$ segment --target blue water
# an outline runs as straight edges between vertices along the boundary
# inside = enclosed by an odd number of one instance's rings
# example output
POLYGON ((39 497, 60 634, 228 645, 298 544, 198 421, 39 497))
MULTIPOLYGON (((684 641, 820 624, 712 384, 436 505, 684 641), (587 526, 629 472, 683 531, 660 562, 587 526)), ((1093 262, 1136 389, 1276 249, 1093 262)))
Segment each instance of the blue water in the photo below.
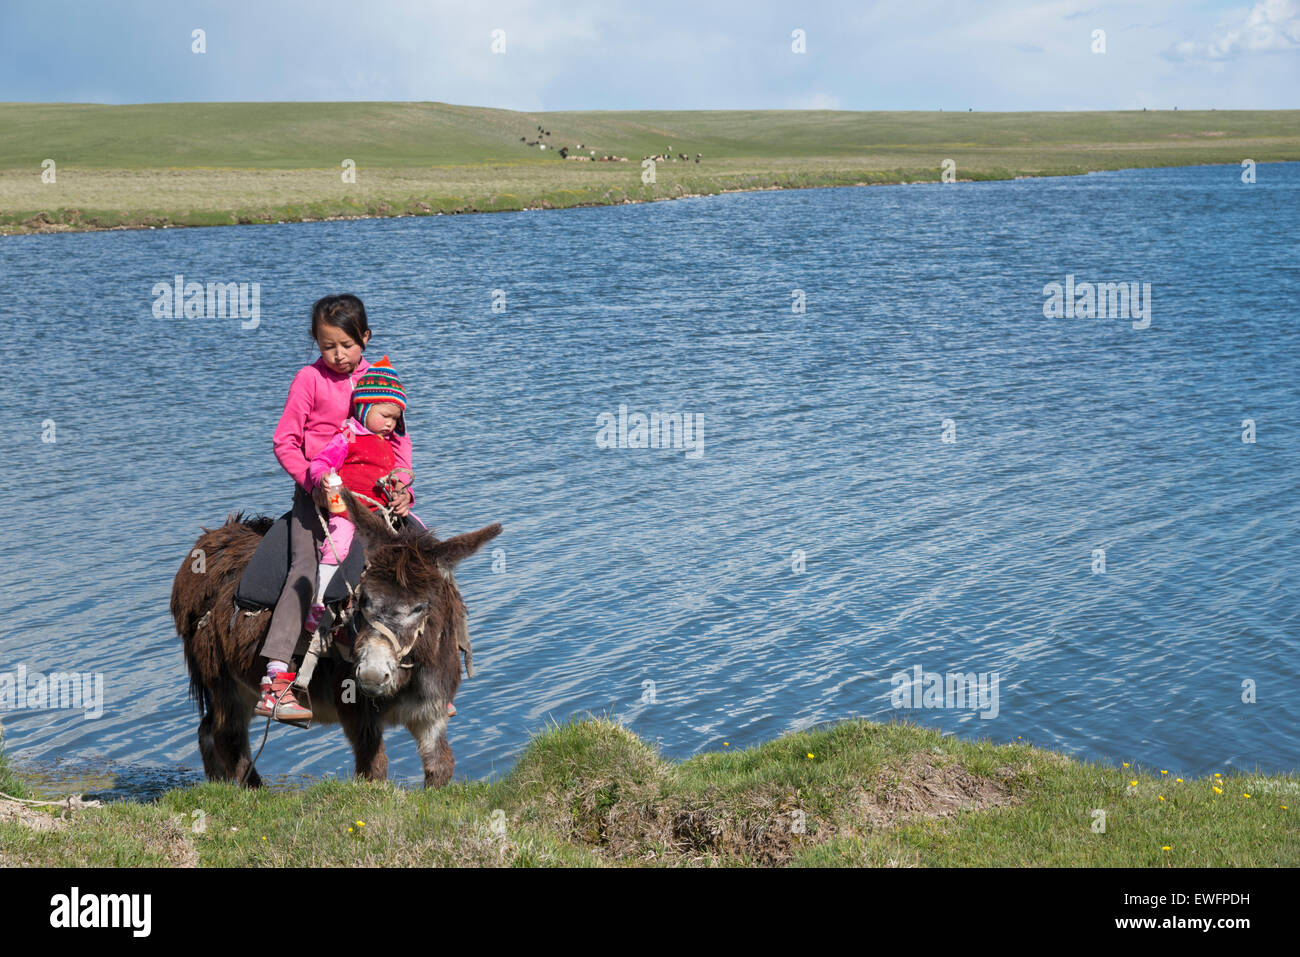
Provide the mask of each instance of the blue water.
MULTIPOLYGON (((104 716, 28 710, 0 714, 19 763, 71 759, 158 769, 200 766, 181 652, 168 611, 170 581, 202 525, 219 524, 229 510, 285 511, 292 487, 271 456, 270 437, 292 374, 316 355, 306 329, 310 302, 329 291, 361 295, 376 331, 369 357, 389 355, 408 388, 420 515, 445 535, 503 522, 504 571, 482 553, 459 569, 480 674, 463 683, 451 732, 459 776, 479 778, 507 771, 532 732, 574 715, 611 714, 673 756, 752 743, 844 716, 905 718, 952 732, 1200 774, 1229 768, 1291 770, 1299 766, 1300 372, 1300 164, 1271 164, 1246 186, 1236 166, 1134 171, 1027 181, 748 193, 643 205, 513 214, 16 237, 0 240, 0 323, 8 330, 3 418, 12 450, 0 504, 0 670, 102 672, 104 716), (245 331, 235 319, 154 319, 152 286, 180 272, 191 280, 260 282, 261 326, 245 331), (1151 283, 1151 327, 1111 318, 1044 319, 1044 285, 1080 280, 1151 283), (998 716, 963 708, 893 708, 891 676, 919 665, 926 672, 998 673, 998 716), (703 450, 598 448, 597 415, 627 409, 701 415, 703 450), (1243 419, 1256 421, 1257 442, 1242 442, 1243 419), (1093 549, 1105 549, 1106 572, 1093 573, 1093 549), (492 290, 504 290, 506 311, 492 312, 492 290), (792 312, 794 289, 806 294, 806 313, 792 312)), ((276 728, 258 766, 267 774, 350 774, 352 759, 338 728, 276 728)), ((388 738, 393 778, 419 781, 414 745, 400 728, 388 738)))

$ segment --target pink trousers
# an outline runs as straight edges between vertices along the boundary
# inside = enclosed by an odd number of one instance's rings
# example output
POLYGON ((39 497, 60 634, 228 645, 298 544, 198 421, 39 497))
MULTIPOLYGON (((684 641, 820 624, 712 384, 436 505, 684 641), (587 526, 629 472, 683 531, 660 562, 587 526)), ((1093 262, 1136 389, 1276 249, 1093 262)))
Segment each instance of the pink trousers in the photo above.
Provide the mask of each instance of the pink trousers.
POLYGON ((346 515, 338 514, 331 514, 328 522, 329 536, 320 543, 320 564, 339 565, 348 554, 354 536, 355 526, 346 515), (331 548, 331 539, 334 544, 331 548))

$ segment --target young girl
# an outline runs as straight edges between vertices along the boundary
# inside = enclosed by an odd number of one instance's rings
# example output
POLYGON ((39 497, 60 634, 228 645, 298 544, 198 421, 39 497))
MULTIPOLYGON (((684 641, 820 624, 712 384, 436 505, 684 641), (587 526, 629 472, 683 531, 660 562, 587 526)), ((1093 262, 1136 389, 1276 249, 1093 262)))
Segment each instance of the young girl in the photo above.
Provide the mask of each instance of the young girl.
MULTIPOLYGON (((268 664, 256 713, 285 721, 308 721, 312 713, 296 701, 291 685, 296 675, 288 666, 302 633, 306 614, 315 589, 319 543, 324 539, 321 516, 309 490, 308 464, 331 439, 348 416, 355 382, 369 366, 362 354, 371 337, 364 306, 356 296, 347 294, 322 297, 312 307, 311 333, 322 357, 299 371, 293 380, 273 441, 276 458, 296 483, 290 522, 290 567, 283 592, 276 606, 262 652, 268 664)), ((396 465, 411 469, 411 445, 403 427, 390 441, 396 465)), ((391 504, 396 515, 407 515, 412 498, 408 489, 394 494, 391 504)))

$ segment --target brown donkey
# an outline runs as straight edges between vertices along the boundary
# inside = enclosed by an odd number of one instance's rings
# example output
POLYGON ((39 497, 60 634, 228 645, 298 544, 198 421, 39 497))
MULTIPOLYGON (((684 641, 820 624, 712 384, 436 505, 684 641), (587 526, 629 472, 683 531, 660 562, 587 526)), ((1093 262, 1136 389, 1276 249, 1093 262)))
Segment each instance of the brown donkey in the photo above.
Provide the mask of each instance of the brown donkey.
MULTIPOLYGON (((452 573, 457 564, 502 532, 499 523, 443 541, 424 530, 393 533, 383 521, 345 494, 366 559, 355 617, 354 665, 334 655, 322 655, 309 685, 314 722, 340 723, 354 751, 356 773, 370 780, 386 780, 388 763, 383 740, 383 727, 401 724, 415 737, 428 788, 447 784, 455 764, 446 736, 447 709, 461 682, 458 638, 467 638, 466 610, 452 573)), ((236 512, 219 528, 204 531, 175 577, 170 604, 190 675, 190 694, 200 707, 199 746, 208 780, 238 781, 258 787, 261 779, 251 764, 249 730, 265 665, 258 652, 270 624, 271 611, 251 613, 238 608, 233 600, 243 571, 272 522, 266 516, 247 520, 236 512)))

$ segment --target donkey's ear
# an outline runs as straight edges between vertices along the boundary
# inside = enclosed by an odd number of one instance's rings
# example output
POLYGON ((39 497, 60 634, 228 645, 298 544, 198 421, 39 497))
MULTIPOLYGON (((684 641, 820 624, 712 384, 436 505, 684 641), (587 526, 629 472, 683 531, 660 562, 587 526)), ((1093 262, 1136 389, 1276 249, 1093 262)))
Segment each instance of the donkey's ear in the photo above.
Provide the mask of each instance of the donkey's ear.
POLYGON ((341 497, 347 508, 348 514, 364 544, 389 540, 395 537, 394 533, 383 518, 371 510, 346 487, 341 490, 341 497))
POLYGON ((434 551, 434 556, 438 564, 453 570, 460 561, 474 554, 485 544, 501 534, 502 526, 498 523, 494 523, 475 532, 467 533, 439 542, 434 551))

